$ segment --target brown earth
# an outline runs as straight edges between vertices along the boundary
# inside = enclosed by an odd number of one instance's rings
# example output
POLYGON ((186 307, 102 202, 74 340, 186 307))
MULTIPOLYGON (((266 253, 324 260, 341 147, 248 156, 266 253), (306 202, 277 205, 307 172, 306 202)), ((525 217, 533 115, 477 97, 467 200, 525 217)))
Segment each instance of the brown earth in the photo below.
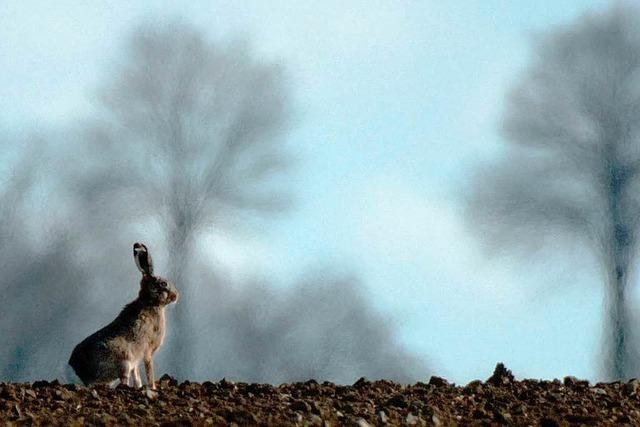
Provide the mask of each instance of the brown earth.
POLYGON ((0 425, 12 426, 25 425, 173 425, 177 426, 206 425, 336 426, 341 425, 365 427, 371 425, 510 425, 527 426, 610 425, 640 425, 640 381, 590 384, 572 377, 550 381, 528 380, 516 381, 508 370, 499 364, 491 378, 484 382, 474 381, 464 386, 456 386, 439 377, 431 377, 429 382, 406 386, 384 380, 370 382, 362 378, 349 387, 312 381, 275 386, 263 384, 232 383, 228 381, 179 384, 167 375, 160 379, 158 391, 120 386, 112 388, 104 386, 86 387, 41 381, 30 384, 0 383, 0 425))

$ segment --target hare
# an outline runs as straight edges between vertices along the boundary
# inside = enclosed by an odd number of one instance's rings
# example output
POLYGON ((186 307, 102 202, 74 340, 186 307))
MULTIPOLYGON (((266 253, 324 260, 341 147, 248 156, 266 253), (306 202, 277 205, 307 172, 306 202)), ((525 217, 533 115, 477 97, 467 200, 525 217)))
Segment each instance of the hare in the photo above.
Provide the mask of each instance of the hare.
POLYGON ((135 387, 142 387, 138 366, 142 359, 144 362, 148 387, 155 389, 153 366, 153 355, 163 342, 165 334, 165 307, 169 304, 177 301, 179 294, 174 284, 163 278, 154 275, 152 260, 145 244, 135 243, 133 247, 134 260, 142 276, 138 298, 124 307, 114 321, 85 339, 75 347, 69 360, 69 364, 86 386, 95 383, 110 383, 119 379, 122 384, 129 385, 129 379, 132 374, 135 387))

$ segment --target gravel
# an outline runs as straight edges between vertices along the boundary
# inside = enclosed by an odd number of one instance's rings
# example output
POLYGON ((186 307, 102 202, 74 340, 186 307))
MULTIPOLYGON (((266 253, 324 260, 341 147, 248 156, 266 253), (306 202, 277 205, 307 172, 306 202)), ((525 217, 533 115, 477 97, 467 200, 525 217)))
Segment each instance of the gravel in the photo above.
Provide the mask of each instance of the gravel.
POLYGON ((370 381, 363 378, 350 386, 312 381, 278 385, 237 383, 229 381, 194 383, 187 381, 180 384, 166 374, 160 379, 157 390, 100 386, 90 387, 41 381, 30 384, 0 383, 0 425, 13 426, 34 425, 86 426, 137 425, 196 426, 205 425, 334 426, 338 425, 359 426, 395 425, 412 426, 486 425, 551 426, 588 425, 640 425, 640 384, 639 380, 594 384, 572 377, 552 381, 530 380, 517 381, 502 364, 498 364, 492 376, 486 382, 474 381, 464 386, 458 386, 438 377, 408 386, 384 380, 370 381))

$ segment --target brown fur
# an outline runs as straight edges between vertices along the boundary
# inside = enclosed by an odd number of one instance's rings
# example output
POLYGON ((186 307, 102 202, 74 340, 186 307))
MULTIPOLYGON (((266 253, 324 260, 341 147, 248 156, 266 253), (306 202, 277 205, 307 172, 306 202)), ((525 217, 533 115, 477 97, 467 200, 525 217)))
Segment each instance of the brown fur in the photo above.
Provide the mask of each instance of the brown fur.
POLYGON ((86 385, 112 382, 118 379, 124 384, 128 384, 132 374, 135 387, 141 386, 139 367, 140 361, 144 361, 148 385, 155 389, 153 369, 153 355, 163 342, 165 334, 165 306, 177 300, 178 292, 172 283, 160 277, 150 275, 143 271, 138 298, 124 307, 120 314, 108 325, 88 337, 76 346, 71 355, 69 363, 80 378, 86 385))

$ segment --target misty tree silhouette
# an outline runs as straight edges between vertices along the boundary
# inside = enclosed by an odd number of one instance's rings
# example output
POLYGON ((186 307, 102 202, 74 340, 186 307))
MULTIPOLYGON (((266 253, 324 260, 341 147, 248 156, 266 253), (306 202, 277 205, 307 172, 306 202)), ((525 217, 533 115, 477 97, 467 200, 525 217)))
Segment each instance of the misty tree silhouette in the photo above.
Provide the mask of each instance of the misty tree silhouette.
POLYGON ((605 332, 605 368, 607 377, 619 379, 633 376, 632 328, 627 307, 627 296, 635 268, 640 220, 640 61, 640 16, 636 8, 618 5, 602 13, 584 16, 576 22, 545 35, 539 41, 535 58, 510 95, 504 119, 504 133, 510 144, 504 158, 480 171, 476 179, 469 212, 481 235, 501 244, 531 245, 536 239, 558 232, 589 243, 602 266, 607 297, 607 317, 605 332))
POLYGON ((395 325, 373 307, 360 281, 337 274, 329 267, 296 280, 284 287, 268 276, 258 281, 230 279, 202 250, 202 234, 215 228, 244 225, 244 212, 248 218, 281 211, 289 205, 283 182, 269 182, 289 164, 284 142, 289 106, 288 83, 281 66, 258 61, 243 44, 210 44, 196 31, 182 25, 138 28, 128 42, 128 49, 101 93, 105 108, 86 120, 72 120, 78 126, 39 130, 44 140, 26 152, 21 141, 6 141, 10 151, 18 154, 10 166, 14 175, 0 183, 0 262, 2 269, 0 292, 7 298, 0 324, 0 381, 31 381, 42 378, 75 381, 65 370, 72 348, 90 333, 105 325, 138 291, 139 274, 131 258, 130 245, 140 238, 154 247, 162 264, 173 262, 172 271, 157 272, 175 281, 183 297, 168 317, 168 339, 159 356, 158 371, 202 381, 223 377, 264 382, 281 382, 313 378, 349 383, 362 376, 411 382, 425 377, 426 367, 397 342, 395 325))
POLYGON ((189 314, 189 300, 193 298, 192 287, 197 285, 187 271, 196 233, 208 227, 220 227, 229 220, 235 221, 242 212, 278 212, 290 205, 287 194, 268 185, 269 178, 286 168, 290 162, 283 143, 291 103, 285 75, 282 66, 257 59, 244 43, 213 44, 193 27, 175 23, 170 25, 138 27, 129 40, 127 53, 111 81, 107 82, 100 95, 108 115, 95 132, 114 141, 114 157, 123 159, 126 152, 127 179, 136 185, 129 186, 128 191, 138 191, 140 209, 158 213, 168 242, 171 279, 177 283, 182 293, 182 303, 176 307, 174 331, 168 343, 174 356, 170 369, 181 379, 193 374, 192 334, 195 328, 189 314))

